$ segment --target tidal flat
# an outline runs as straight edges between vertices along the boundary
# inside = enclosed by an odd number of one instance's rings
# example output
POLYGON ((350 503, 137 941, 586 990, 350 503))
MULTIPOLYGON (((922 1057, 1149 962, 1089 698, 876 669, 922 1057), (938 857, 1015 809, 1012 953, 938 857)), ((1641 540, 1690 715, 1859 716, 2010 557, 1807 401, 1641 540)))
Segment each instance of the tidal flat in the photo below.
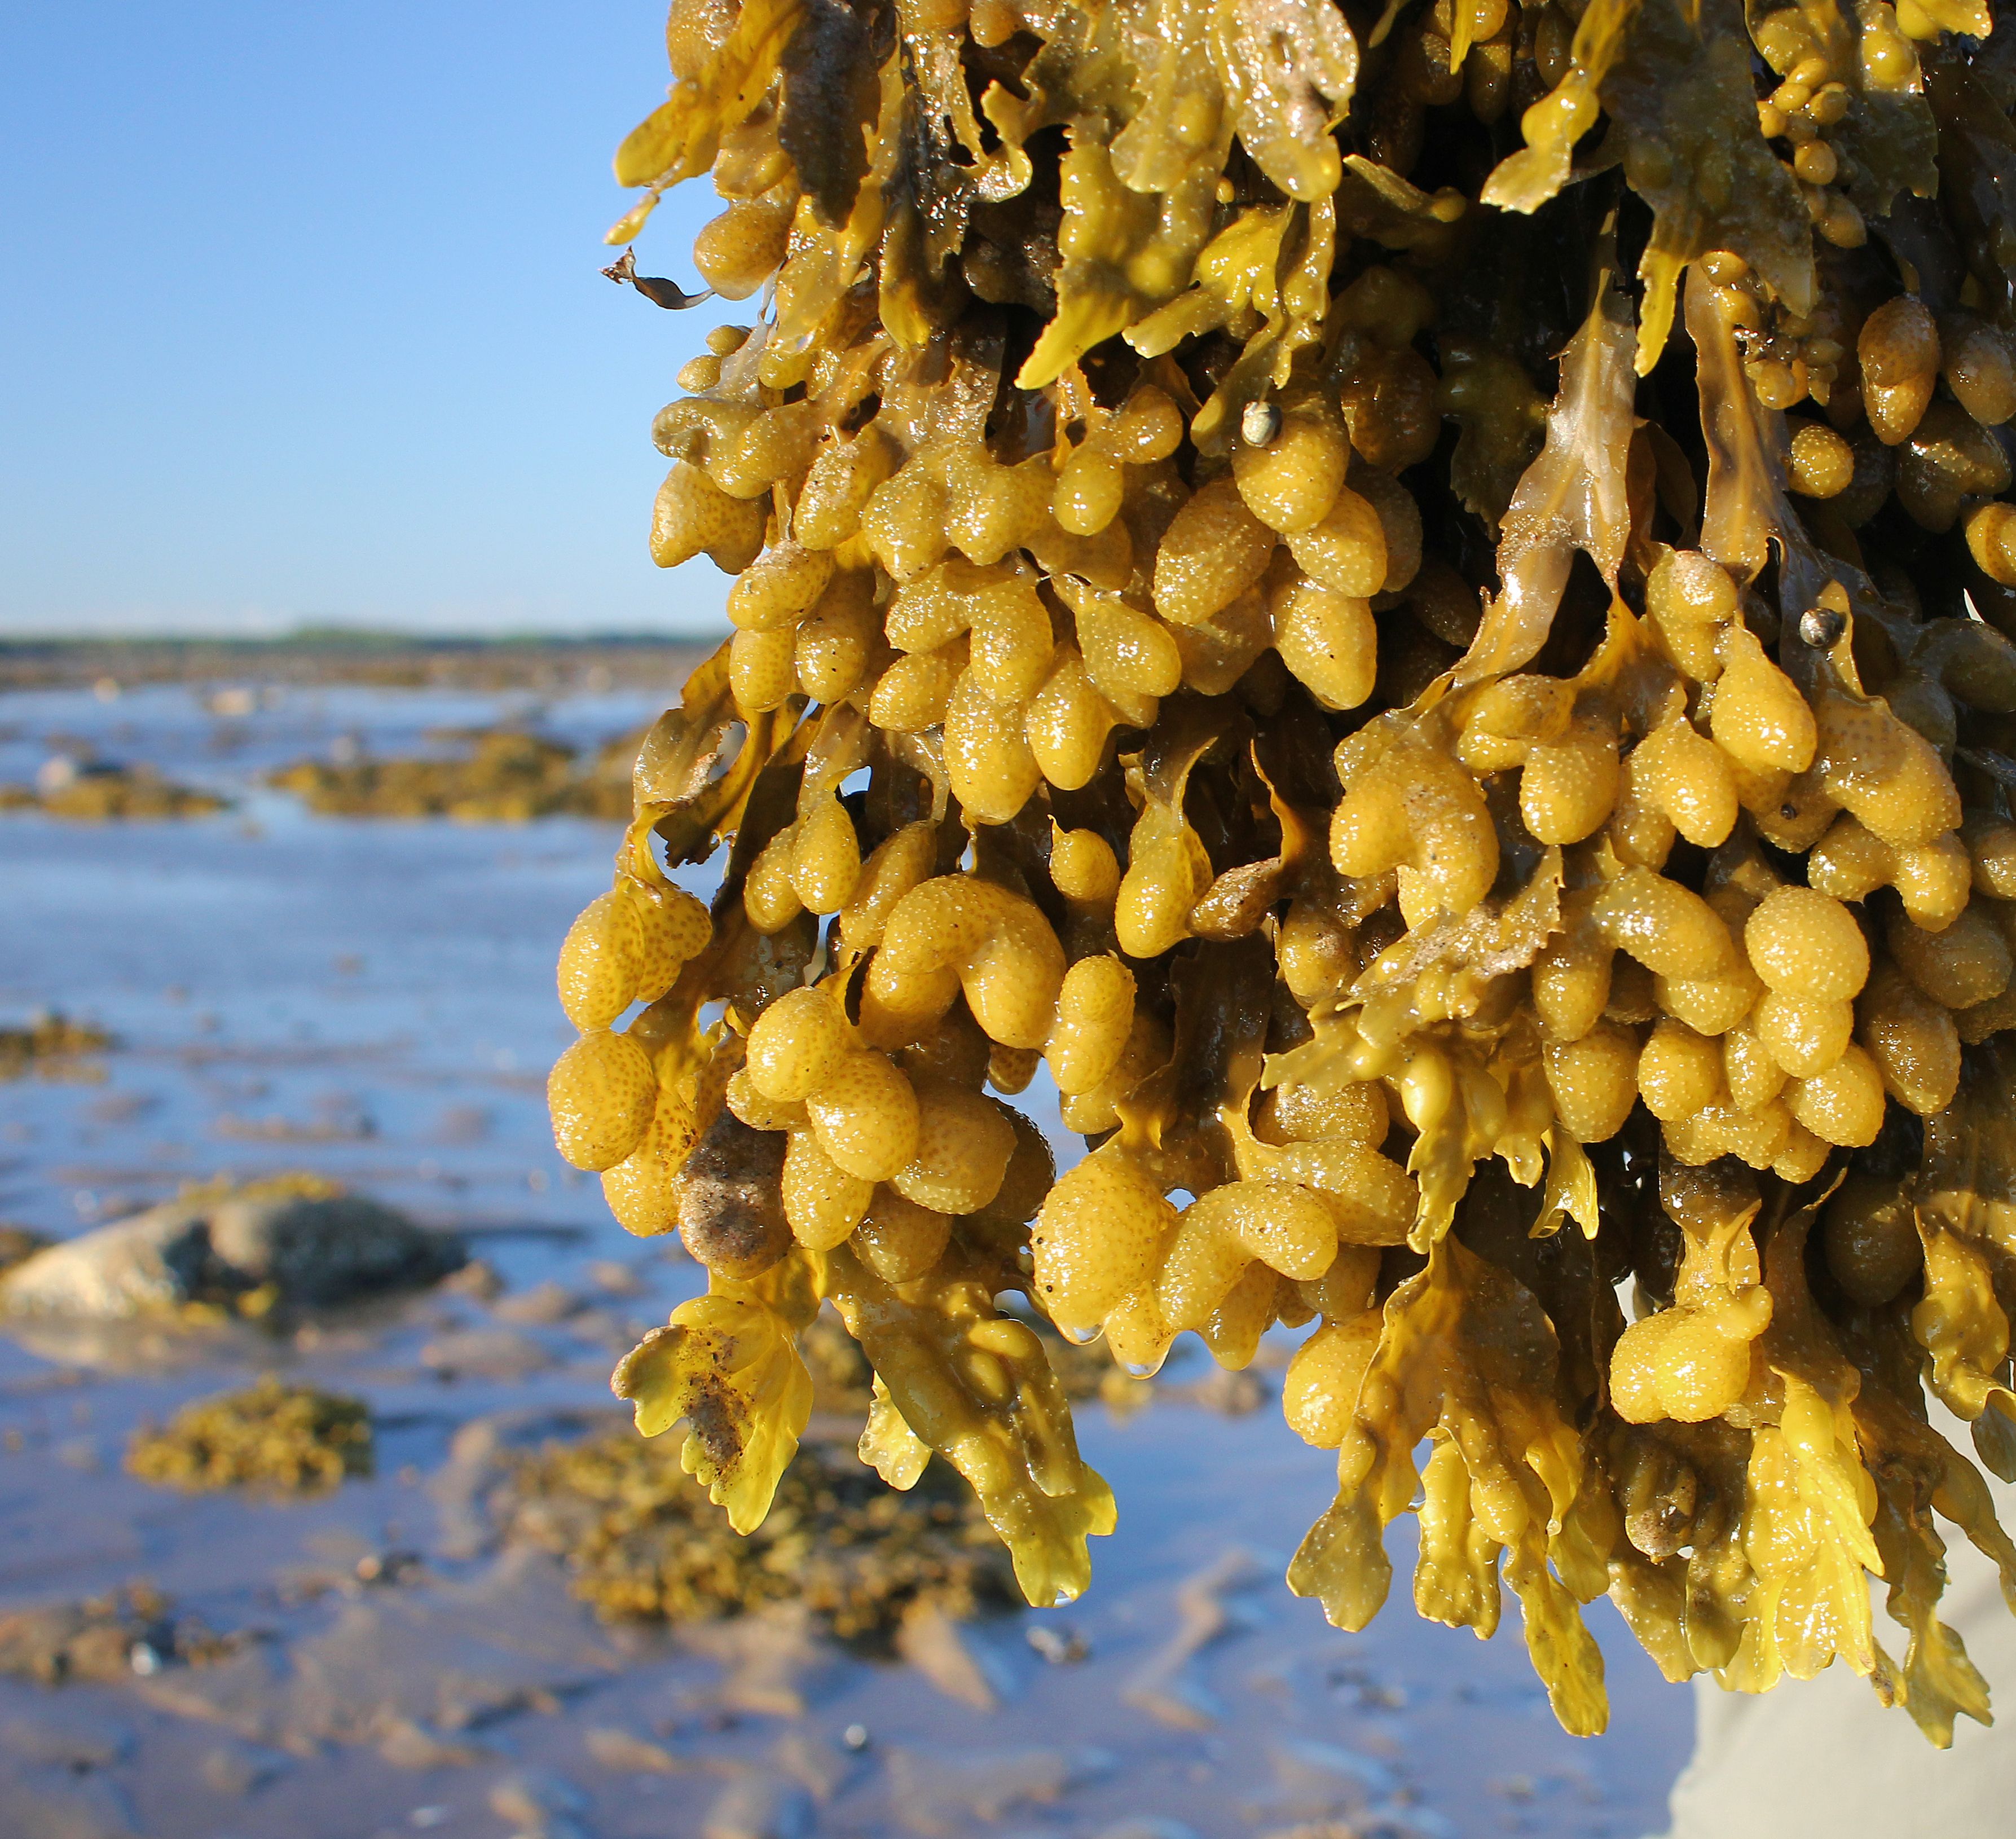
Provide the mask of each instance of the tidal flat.
MULTIPOLYGON (((135 682, 90 662, 0 692, 0 782, 31 783, 53 758, 146 768, 221 801, 214 813, 155 821, 77 822, 37 809, 0 814, 0 1026, 56 1010, 106 1041, 0 1082, 0 1222, 65 1240, 208 1182, 310 1173, 459 1236, 472 1262, 430 1290, 302 1317, 17 1323, 0 1343, 0 1825, 27 1839, 364 1839, 411 1833, 664 1839, 942 1834, 1091 1839, 1430 1839, 1517 1832, 1622 1839, 1656 1830, 1694 1728, 1692 1694, 1663 1682, 1604 1603, 1590 1610, 1609 1664, 1611 1733, 1589 1743, 1561 1733, 1510 1625, 1490 1643, 1418 1621, 1406 1599, 1408 1536, 1395 1528, 1396 1598, 1366 1634, 1341 1634, 1280 1582, 1290 1553, 1333 1492, 1332 1458, 1302 1446, 1279 1420, 1280 1346, 1229 1386, 1198 1351, 1148 1394, 1080 1403, 1081 1441, 1121 1500, 1083 1601, 1045 1612, 909 1614, 887 1656, 831 1639, 801 1603, 679 1626, 599 1620, 547 1545, 513 1537, 500 1500, 529 1452, 624 1428, 607 1374, 635 1338, 704 1283, 675 1240, 632 1240, 553 1148, 542 1100, 545 1068, 571 1036, 553 990, 553 956, 574 912, 607 884, 618 825, 566 815, 521 822, 315 815, 269 779, 290 762, 452 758, 481 733, 536 732, 591 757, 656 715, 691 660, 665 647, 448 672, 252 668, 235 654, 135 682), (135 1431, 265 1374, 366 1402, 375 1432, 373 1472, 312 1495, 171 1490, 124 1471, 135 1431)), ((831 1414, 814 1427, 844 1458, 849 1427, 831 1414)))

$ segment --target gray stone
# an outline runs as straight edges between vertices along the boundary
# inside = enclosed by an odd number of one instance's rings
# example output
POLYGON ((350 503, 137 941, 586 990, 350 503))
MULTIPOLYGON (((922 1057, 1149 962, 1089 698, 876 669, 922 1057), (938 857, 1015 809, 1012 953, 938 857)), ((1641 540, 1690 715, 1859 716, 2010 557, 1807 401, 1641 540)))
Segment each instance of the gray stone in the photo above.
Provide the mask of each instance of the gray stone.
POLYGON ((222 1301, 269 1283, 287 1307, 323 1306, 430 1283, 460 1265, 465 1255, 458 1240, 419 1226, 403 1215, 361 1197, 343 1194, 277 1194, 253 1189, 167 1203, 35 1254, 0 1279, 0 1309, 16 1316, 110 1321, 176 1310, 189 1303, 222 1301))

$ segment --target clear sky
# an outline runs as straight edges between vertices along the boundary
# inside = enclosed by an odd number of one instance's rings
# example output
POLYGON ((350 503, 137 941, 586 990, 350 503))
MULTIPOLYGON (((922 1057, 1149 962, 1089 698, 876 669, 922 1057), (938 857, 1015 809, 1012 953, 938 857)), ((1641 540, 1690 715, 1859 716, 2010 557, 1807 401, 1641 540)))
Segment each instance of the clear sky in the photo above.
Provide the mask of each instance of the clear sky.
MULTIPOLYGON (((667 574, 646 552, 650 501, 667 464, 650 444, 650 420, 710 326, 755 306, 668 314, 602 278, 602 232, 628 206, 609 167, 617 142, 665 95, 661 0, 193 0, 179 8, 123 0, 17 0, 0 6, 0 635, 60 632, 269 632, 324 621, 437 631, 700 629, 719 624, 725 581, 704 560, 667 574)), ((661 206, 639 245, 640 268, 698 286, 685 251, 716 203, 703 180, 661 206)))

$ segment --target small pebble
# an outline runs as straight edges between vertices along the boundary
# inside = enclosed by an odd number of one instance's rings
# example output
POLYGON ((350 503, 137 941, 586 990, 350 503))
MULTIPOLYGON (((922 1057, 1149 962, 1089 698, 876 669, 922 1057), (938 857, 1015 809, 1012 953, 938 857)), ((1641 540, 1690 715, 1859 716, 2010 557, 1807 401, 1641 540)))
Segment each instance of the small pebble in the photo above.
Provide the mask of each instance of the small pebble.
POLYGON ((358 1560, 355 1570, 358 1582, 366 1584, 395 1584, 404 1581, 422 1566, 423 1560, 419 1553, 401 1548, 394 1548, 381 1553, 369 1554, 358 1560))

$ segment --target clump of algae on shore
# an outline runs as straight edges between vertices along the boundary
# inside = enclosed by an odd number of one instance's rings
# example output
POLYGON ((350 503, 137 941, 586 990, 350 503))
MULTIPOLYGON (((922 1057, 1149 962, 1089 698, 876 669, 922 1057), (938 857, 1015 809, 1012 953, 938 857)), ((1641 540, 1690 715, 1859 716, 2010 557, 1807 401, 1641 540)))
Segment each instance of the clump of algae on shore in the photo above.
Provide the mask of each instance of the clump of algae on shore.
POLYGON ((128 1471, 143 1481, 197 1492, 247 1486, 275 1492, 311 1493, 332 1490, 349 1476, 369 1477, 373 1470, 373 1437, 368 1407, 355 1398, 283 1383, 268 1375, 251 1387, 196 1402, 178 1411, 164 1429, 142 1428, 129 1443, 125 1463, 128 1471))
MULTIPOLYGON (((562 1557, 575 1575, 575 1591, 607 1621, 715 1621, 779 1601, 801 1600, 835 1637, 873 1652, 887 1650, 907 1613, 922 1603, 958 1621, 1021 1606, 1008 1553, 952 1469, 934 1460, 907 1492, 892 1490, 839 1438, 808 1440, 785 1471, 771 1515, 752 1538, 734 1535, 700 1485, 682 1470, 676 1448, 639 1438, 628 1427, 573 1444, 553 1443, 520 1459, 496 1508, 509 1534, 562 1557)), ((808 1327, 802 1342, 817 1413, 826 1420, 865 1420, 871 1405, 872 1369, 836 1317, 823 1313, 808 1327)), ((1073 1398, 1103 1397, 1116 1411, 1137 1408, 1150 1391, 1096 1351, 1064 1344, 1073 1398)))
POLYGON ((471 742, 468 752, 455 758, 397 758, 335 762, 302 759, 269 775, 268 784, 301 797, 311 809, 323 815, 412 819, 444 815, 463 822, 524 822, 556 815, 627 820, 632 809, 631 776, 641 736, 635 734, 612 741, 584 761, 576 749, 553 740, 518 730, 499 729, 458 737, 471 742))
POLYGON ((677 1449, 639 1438, 628 1427, 573 1445, 550 1445, 520 1461, 499 1506, 512 1535, 563 1556, 574 1574, 574 1589, 605 1621, 714 1621, 783 1600, 801 1600, 835 1637, 875 1650, 887 1648, 908 1610, 923 1600, 957 1620, 1017 1605, 1009 1555, 954 1474, 935 1462, 909 1492, 894 1492, 845 1448, 807 1442, 783 1476, 772 1512, 754 1537, 734 1535, 701 1487, 681 1470, 677 1449))
POLYGON ((0 785, 0 811, 38 810, 47 815, 73 821, 94 822, 171 819, 209 815, 225 808, 225 800, 166 779, 149 766, 132 767, 99 766, 78 772, 45 787, 13 783, 0 785))
POLYGON ((44 1077, 74 1075, 85 1056, 105 1050, 113 1044, 111 1035, 87 1024, 74 1021, 58 1011, 35 1013, 23 1026, 0 1027, 0 1081, 20 1079, 34 1073, 44 1077))

